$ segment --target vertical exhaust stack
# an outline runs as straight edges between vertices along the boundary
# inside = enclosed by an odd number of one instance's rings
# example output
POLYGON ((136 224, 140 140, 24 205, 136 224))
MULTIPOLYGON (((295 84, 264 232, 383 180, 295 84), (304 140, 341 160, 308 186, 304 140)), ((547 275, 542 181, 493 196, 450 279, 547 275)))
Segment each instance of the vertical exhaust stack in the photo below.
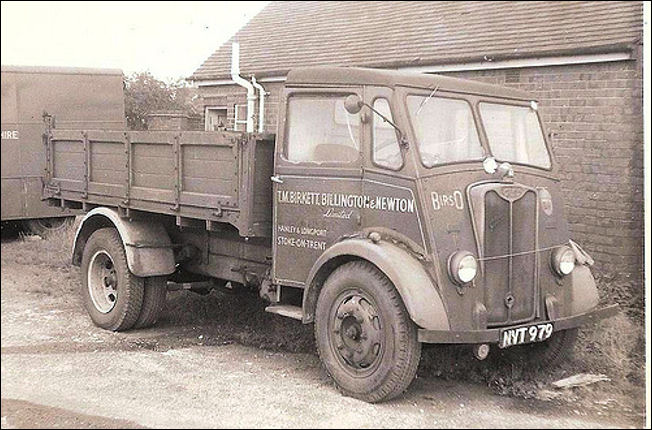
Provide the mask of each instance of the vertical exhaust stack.
POLYGON ((232 52, 231 75, 233 81, 237 84, 247 89, 247 122, 246 131, 250 133, 254 132, 254 120, 255 102, 256 98, 254 86, 247 80, 240 76, 239 53, 239 43, 235 42, 232 45, 232 52))
POLYGON ((251 75, 251 81, 254 87, 258 89, 259 97, 259 112, 258 121, 259 119, 258 132, 260 133, 264 133, 265 107, 265 96, 268 95, 264 88, 261 84, 257 82, 255 76, 251 75))

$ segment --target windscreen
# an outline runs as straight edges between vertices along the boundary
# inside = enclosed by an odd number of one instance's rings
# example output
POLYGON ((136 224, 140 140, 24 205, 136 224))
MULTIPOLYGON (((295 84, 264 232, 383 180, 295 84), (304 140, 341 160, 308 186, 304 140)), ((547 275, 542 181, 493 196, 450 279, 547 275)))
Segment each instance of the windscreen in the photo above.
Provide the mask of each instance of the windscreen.
POLYGON ((550 168, 551 162, 536 111, 528 106, 520 106, 481 102, 480 107, 480 112, 490 148, 493 155, 497 160, 513 162, 544 168, 550 168))
POLYGON ((484 151, 480 143, 471 108, 467 101, 462 100, 427 96, 409 95, 407 99, 408 110, 418 143, 420 156, 424 166, 429 167, 449 163, 476 160, 480 160, 483 156, 484 151))

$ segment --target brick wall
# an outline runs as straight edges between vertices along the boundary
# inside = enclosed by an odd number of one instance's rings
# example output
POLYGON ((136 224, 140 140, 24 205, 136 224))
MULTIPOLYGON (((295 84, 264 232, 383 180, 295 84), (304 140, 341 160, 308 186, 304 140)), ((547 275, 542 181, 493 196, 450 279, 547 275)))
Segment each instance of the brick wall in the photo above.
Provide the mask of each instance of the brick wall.
MULTIPOLYGON (((596 259, 596 273, 636 284, 642 280, 643 226, 643 128, 642 105, 642 67, 639 54, 638 60, 590 64, 449 73, 453 76, 522 89, 531 92, 540 102, 540 112, 552 142, 554 152, 560 165, 560 175, 565 196, 565 213, 570 223, 572 236, 596 259)), ((245 90, 239 87, 214 87, 201 89, 205 105, 226 106, 229 111, 229 128, 233 127, 233 107, 235 103, 245 103, 245 90)), ((278 106, 282 83, 264 85, 271 94, 267 100, 266 131, 275 132, 278 106)))
POLYGON ((180 111, 160 111, 158 112, 153 112, 147 115, 146 120, 148 130, 164 130, 169 131, 173 130, 196 131, 204 129, 203 121, 203 117, 199 115, 188 115, 180 111))
MULTIPOLYGON (((219 107, 223 107, 227 109, 228 121, 227 128, 230 130, 234 129, 235 107, 236 104, 246 104, 246 91, 243 87, 235 86, 218 86, 216 87, 200 87, 200 94, 203 106, 219 107)), ((278 114, 278 105, 281 95, 283 87, 283 83, 262 83, 269 95, 265 98, 265 131, 269 133, 275 133, 277 124, 278 114)), ((259 119, 255 118, 255 126, 257 127, 259 119)), ((256 100, 256 114, 257 112, 258 102, 256 100)))

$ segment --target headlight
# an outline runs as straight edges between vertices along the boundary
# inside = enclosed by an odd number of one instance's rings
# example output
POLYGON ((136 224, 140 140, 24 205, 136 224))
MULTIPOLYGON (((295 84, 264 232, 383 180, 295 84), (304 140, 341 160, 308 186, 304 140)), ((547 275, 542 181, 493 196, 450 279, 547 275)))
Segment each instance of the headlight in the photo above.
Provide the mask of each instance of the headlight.
POLYGON ((554 250, 552 254, 552 266, 556 273, 560 276, 565 276, 571 273, 575 266, 576 262, 576 258, 575 253, 570 247, 566 246, 562 246, 554 250))
POLYGON ((464 251, 458 251, 449 257, 449 275, 456 284, 461 285, 469 283, 476 277, 478 269, 477 259, 470 252, 464 251))

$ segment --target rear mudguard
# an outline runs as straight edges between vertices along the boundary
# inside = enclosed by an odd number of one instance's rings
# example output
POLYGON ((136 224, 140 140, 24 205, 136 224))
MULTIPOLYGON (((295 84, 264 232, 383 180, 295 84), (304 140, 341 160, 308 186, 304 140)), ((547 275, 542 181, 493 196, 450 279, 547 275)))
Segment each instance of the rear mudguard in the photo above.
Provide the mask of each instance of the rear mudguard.
POLYGON ((430 330, 450 330, 449 321, 443 302, 434 283, 420 262, 407 251, 394 244, 384 241, 375 243, 368 239, 347 239, 337 243, 324 252, 314 264, 309 274, 303 298, 304 323, 314 322, 314 313, 321 286, 331 271, 342 262, 358 259, 365 260, 373 264, 388 277, 399 293, 411 318, 419 327, 430 330))
POLYGON ((77 230, 74 241, 72 256, 72 263, 77 266, 81 265, 82 254, 86 243, 91 234, 98 229, 108 227, 116 228, 121 238, 126 254, 129 270, 135 275, 141 277, 160 276, 172 274, 176 270, 174 254, 172 244, 166 230, 160 223, 148 221, 131 221, 120 217, 117 210, 105 207, 100 207, 92 210, 84 217, 77 230))

